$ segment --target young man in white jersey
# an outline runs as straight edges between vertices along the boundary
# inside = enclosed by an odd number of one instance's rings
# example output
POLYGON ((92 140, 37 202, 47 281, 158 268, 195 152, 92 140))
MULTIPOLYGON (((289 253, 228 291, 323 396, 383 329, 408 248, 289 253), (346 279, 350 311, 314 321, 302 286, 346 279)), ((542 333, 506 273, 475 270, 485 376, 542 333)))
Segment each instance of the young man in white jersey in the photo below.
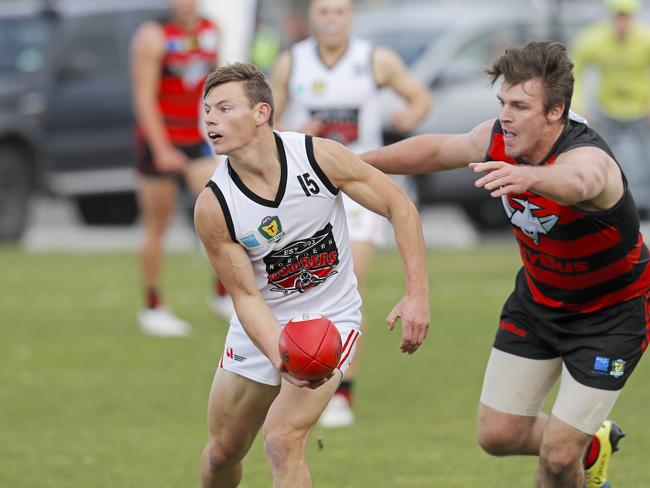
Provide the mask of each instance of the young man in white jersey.
MULTIPOLYGON (((374 46, 368 41, 349 37, 353 16, 352 0, 311 0, 309 16, 313 36, 295 45, 279 57, 272 74, 272 86, 274 93, 276 126, 338 141, 357 154, 383 145, 382 134, 381 109, 377 95, 382 87, 387 86, 404 98, 406 106, 395 111, 391 118, 391 124, 399 133, 406 133, 415 127, 429 112, 431 104, 430 94, 408 71, 398 55, 387 48, 374 46)), ((384 219, 344 196, 344 201, 352 246, 354 270, 361 291, 376 245, 382 242, 384 219)), ((354 421, 351 405, 352 388, 358 365, 358 356, 346 374, 345 378, 320 420, 323 427, 347 427, 354 421)))
POLYGON ((242 478, 242 461, 260 428, 264 425, 264 444, 275 487, 309 487, 313 484, 303 455, 309 433, 332 396, 355 351, 360 329, 360 300, 353 271, 340 189, 358 202, 392 221, 397 245, 403 259, 406 276, 406 293, 386 318, 390 330, 399 316, 403 324, 401 352, 414 353, 427 335, 429 320, 428 289, 424 242, 417 210, 405 193, 385 175, 359 160, 354 154, 337 142, 290 132, 274 132, 271 127, 273 115, 272 93, 261 72, 254 65, 237 63, 219 69, 209 76, 204 89, 205 124, 215 152, 229 156, 227 162, 220 165, 196 204, 195 225, 210 260, 232 297, 237 313, 232 317, 222 359, 215 375, 209 402, 209 439, 201 462, 202 487, 236 487, 242 478), (307 313, 318 313, 331 319, 340 331, 344 346, 344 361, 325 382, 310 383, 293 377, 282 368, 277 344, 282 325, 293 317, 307 313))

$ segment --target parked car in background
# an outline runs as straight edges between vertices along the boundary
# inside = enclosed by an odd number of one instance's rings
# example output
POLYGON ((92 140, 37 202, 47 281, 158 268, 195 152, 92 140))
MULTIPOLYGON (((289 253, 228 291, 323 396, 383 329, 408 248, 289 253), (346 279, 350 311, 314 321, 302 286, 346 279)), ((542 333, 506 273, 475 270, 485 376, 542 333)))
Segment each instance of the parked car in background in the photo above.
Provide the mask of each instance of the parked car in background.
POLYGON ((90 224, 131 224, 138 216, 135 195, 134 153, 128 47, 132 33, 141 21, 167 16, 167 1, 152 0, 96 2, 88 1, 22 1, 0 3, 0 240, 18 239, 27 224, 27 211, 30 194, 36 187, 74 199, 83 220, 90 224))
MULTIPOLYGON (((397 6, 369 8, 357 12, 354 33, 379 45, 390 47, 400 54, 416 78, 428 87, 433 97, 433 109, 413 133, 463 133, 481 122, 496 117, 499 108, 496 97, 498 87, 488 88, 488 79, 483 70, 510 44, 518 44, 535 39, 569 40, 579 27, 605 13, 598 5, 574 2, 557 10, 549 10, 554 2, 456 2, 450 3, 413 3, 397 6)), ((487 191, 473 187, 476 176, 468 168, 419 176, 414 178, 420 204, 450 203, 459 204, 479 229, 506 225, 500 201, 490 197, 487 191)), ((392 143, 404 137, 392 131, 387 122, 388 116, 401 102, 393 93, 385 89, 381 95, 381 103, 384 115, 384 138, 386 143, 392 143)))

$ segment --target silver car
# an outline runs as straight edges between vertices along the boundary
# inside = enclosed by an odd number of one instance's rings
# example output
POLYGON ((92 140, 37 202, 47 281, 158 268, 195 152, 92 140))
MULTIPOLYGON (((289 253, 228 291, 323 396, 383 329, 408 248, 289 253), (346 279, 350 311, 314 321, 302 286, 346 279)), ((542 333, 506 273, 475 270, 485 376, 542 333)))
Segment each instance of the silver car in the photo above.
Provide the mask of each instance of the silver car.
MULTIPOLYGON (((354 34, 393 49, 400 54, 416 78, 429 88, 433 97, 433 110, 413 133, 464 133, 479 123, 497 115, 496 87, 488 88, 488 79, 483 70, 510 44, 518 44, 535 39, 553 39, 568 42, 582 25, 605 14, 599 5, 572 2, 561 9, 549 9, 550 2, 474 2, 470 3, 456 2, 452 4, 426 2, 379 8, 369 8, 358 11, 355 22, 354 34)), ((414 177, 418 198, 421 204, 446 202, 459 204, 480 229, 506 225, 500 201, 491 198, 487 191, 473 187, 475 176, 468 168, 414 177)), ((401 103, 399 97, 387 90, 380 95, 384 116, 384 137, 387 144, 401 139, 405 135, 395 133, 387 122, 389 114, 401 103)))

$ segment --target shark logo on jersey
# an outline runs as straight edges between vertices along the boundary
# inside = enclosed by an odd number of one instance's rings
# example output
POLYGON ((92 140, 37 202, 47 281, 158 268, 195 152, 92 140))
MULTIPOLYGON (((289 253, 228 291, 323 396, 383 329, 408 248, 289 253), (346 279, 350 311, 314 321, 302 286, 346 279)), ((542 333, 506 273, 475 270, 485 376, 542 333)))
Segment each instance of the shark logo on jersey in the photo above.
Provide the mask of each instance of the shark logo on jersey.
POLYGON ((338 249, 332 231, 331 223, 309 238, 296 241, 281 249, 273 251, 263 258, 266 266, 268 283, 272 285, 271 290, 286 295, 294 293, 303 293, 309 289, 322 283, 331 276, 338 273, 335 269, 339 262, 338 249))
POLYGON ((558 221, 559 217, 555 215, 537 217, 533 212, 543 208, 532 203, 527 200, 512 198, 515 202, 522 206, 521 210, 517 209, 510 204, 507 196, 503 195, 501 198, 506 213, 512 225, 520 228, 522 232, 533 240, 536 245, 539 244, 539 239, 541 234, 546 235, 558 221))

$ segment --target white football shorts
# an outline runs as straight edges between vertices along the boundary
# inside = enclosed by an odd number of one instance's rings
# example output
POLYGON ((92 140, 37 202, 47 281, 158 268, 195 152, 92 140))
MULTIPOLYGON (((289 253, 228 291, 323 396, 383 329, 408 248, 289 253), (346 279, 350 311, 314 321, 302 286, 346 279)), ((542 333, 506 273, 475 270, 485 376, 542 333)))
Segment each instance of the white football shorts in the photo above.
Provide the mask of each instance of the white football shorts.
MULTIPOLYGON (((224 353, 220 361, 220 367, 226 370, 257 382, 274 386, 280 384, 281 378, 270 361, 249 338, 243 327, 235 317, 231 321, 225 343, 224 353)), ((338 369, 345 373, 349 366, 356 351, 359 338, 361 334, 360 324, 349 322, 335 324, 340 333, 342 344, 342 351, 338 369)))
POLYGON ((342 194, 348 227, 350 242, 367 242, 377 246, 383 245, 384 240, 384 236, 387 226, 387 220, 383 217, 367 209, 350 198, 346 194, 342 194))

